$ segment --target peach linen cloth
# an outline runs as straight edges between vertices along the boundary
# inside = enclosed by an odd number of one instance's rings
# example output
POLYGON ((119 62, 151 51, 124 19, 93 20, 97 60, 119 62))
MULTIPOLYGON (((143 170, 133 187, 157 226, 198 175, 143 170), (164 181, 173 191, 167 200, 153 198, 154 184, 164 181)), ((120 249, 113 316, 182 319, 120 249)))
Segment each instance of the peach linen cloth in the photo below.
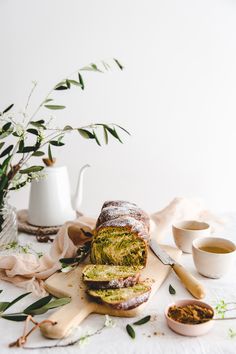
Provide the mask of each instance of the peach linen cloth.
MULTIPOLYGON (((37 255, 31 254, 13 254, 0 257, 0 279, 10 282, 19 287, 27 289, 27 291, 31 291, 35 294, 40 296, 46 294, 43 284, 44 280, 61 268, 60 258, 74 257, 79 246, 83 244, 88 240, 80 229, 90 232, 94 229, 96 220, 92 218, 81 216, 75 221, 66 223, 61 227, 54 240, 51 246, 49 253, 44 255, 39 259, 37 255)), ((194 219, 207 222, 216 229, 219 225, 223 225, 225 221, 216 217, 206 209, 204 207, 202 201, 183 198, 175 198, 167 207, 162 210, 151 215, 151 235, 161 242, 170 230, 172 224, 180 220, 194 219)))

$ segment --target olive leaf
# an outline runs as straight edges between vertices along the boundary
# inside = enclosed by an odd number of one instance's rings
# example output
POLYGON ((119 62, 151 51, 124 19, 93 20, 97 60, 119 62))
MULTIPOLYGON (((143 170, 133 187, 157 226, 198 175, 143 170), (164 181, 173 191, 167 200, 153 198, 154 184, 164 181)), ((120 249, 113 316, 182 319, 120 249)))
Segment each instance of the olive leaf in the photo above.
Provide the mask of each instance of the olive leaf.
POLYGON ((6 309, 10 308, 12 306, 23 298, 30 294, 31 294, 31 292, 27 292, 27 293, 22 294, 9 303, 6 309))
POLYGON ((15 104, 12 104, 8 106, 2 113, 3 114, 8 112, 14 105, 15 104))
POLYGON ((45 153, 42 151, 36 151, 31 155, 34 156, 39 157, 44 155, 45 153))
POLYGON ((135 332, 132 326, 128 324, 126 327, 126 330, 129 335, 132 339, 135 339, 135 332))
POLYGON ((38 172, 42 170, 43 169, 45 168, 42 166, 32 166, 30 167, 19 171, 19 173, 24 174, 26 174, 34 172, 38 172))
POLYGON ((50 143, 48 146, 48 157, 51 162, 53 162, 53 158, 50 143))
POLYGON ((103 127, 104 137, 105 144, 108 144, 108 135, 107 131, 105 127, 103 127))
POLYGON ((66 125, 63 129, 63 131, 68 131, 73 130, 73 127, 69 126, 71 125, 66 125))
POLYGON ((64 297, 66 298, 62 298, 56 299, 47 303, 47 304, 39 308, 31 310, 26 313, 28 313, 32 315, 38 315, 46 313, 48 310, 62 306, 66 305, 66 304, 70 303, 71 299, 70 297, 64 297))
POLYGON ((7 308, 10 303, 11 302, 0 302, 0 313, 3 313, 7 308))
POLYGON ((84 90, 85 86, 84 87, 84 82, 81 74, 79 73, 78 72, 79 82, 81 86, 81 89, 84 90))
POLYGON ((9 123, 4 124, 2 128, 2 131, 8 131, 11 126, 11 122, 7 122, 9 123))
POLYGON ((58 140, 59 141, 53 141, 53 140, 49 142, 49 144, 54 146, 59 147, 65 145, 65 144, 58 140))
POLYGON ((96 142, 100 147, 101 145, 95 132, 93 128, 93 135, 96 142))
POLYGON ((52 296, 50 295, 47 296, 42 298, 38 300, 29 306, 25 309, 24 309, 23 313, 30 314, 35 310, 40 308, 44 306, 48 303, 49 303, 52 298, 52 296))
POLYGON ((45 121, 43 120, 39 120, 37 121, 31 121, 29 124, 38 128, 46 129, 46 126, 44 125, 45 121))
POLYGON ((66 81, 70 84, 72 84, 72 85, 81 87, 81 84, 77 81, 75 80, 69 79, 66 81))
POLYGON ((149 314, 148 316, 146 316, 143 318, 133 323, 133 325, 141 325, 146 323, 150 321, 151 317, 149 314))
POLYGON ((10 314, 8 315, 2 315, 1 318, 7 319, 7 320, 19 322, 21 321, 25 321, 27 319, 27 315, 18 315, 10 314))
POLYGON ((28 130, 27 128, 27 132, 28 132, 34 135, 38 136, 39 134, 38 130, 29 128, 28 130))
POLYGON ((1 142, 0 145, 0 149, 4 146, 5 142, 1 142))
POLYGON ((55 110, 61 110, 67 108, 65 106, 61 105, 44 105, 44 107, 48 108, 46 109, 55 110))
POLYGON ((171 284, 169 286, 169 292, 171 295, 175 295, 176 294, 176 290, 173 288, 171 284))
POLYGON ((113 58, 113 59, 120 69, 121 70, 125 69, 124 68, 122 64, 115 58, 113 58))
POLYGON ((79 127, 78 131, 83 138, 88 139, 94 139, 94 135, 88 130, 80 128, 79 127))
POLYGON ((3 151, 0 155, 0 159, 1 158, 7 155, 12 151, 13 147, 13 145, 10 145, 4 150, 3 151))
POLYGON ((104 125, 105 129, 107 129, 110 134, 118 140, 119 140, 120 143, 123 143, 120 138, 116 131, 116 129, 114 128, 109 127, 108 125, 104 125))
POLYGON ((3 110, 1 114, 0 112, 0 116, 4 115, 3 114, 8 112, 9 110, 10 112, 10 108, 11 110, 14 105, 12 102, 12 105, 11 103, 9 107, 8 105, 8 107, 4 109, 4 112, 3 110))

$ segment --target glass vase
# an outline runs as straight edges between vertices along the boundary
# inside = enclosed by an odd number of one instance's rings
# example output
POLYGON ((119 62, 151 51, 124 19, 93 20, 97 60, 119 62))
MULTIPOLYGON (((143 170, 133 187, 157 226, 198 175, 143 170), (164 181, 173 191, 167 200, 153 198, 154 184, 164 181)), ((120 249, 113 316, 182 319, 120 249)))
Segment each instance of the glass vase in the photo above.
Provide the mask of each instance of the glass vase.
POLYGON ((0 209, 0 251, 4 250, 8 243, 17 242, 18 235, 17 232, 17 216, 15 207, 14 207, 6 202, 5 202, 3 206, 0 209))

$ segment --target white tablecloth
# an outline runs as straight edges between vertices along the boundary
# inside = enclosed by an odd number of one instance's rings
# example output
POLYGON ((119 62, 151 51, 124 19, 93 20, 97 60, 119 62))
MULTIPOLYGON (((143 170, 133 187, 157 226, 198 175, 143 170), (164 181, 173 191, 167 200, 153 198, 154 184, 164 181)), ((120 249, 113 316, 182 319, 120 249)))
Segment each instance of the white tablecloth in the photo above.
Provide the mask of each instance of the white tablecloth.
MULTIPOLYGON (((231 327, 236 332, 236 320, 216 321, 214 326, 211 332, 201 337, 193 338, 184 337, 174 333, 167 327, 163 312, 165 307, 170 303, 178 299, 187 298, 191 298, 191 296, 183 287, 175 275, 171 273, 147 306, 143 315, 152 315, 152 320, 144 325, 135 327, 137 337, 133 340, 128 336, 125 328, 128 323, 132 323, 132 319, 115 318, 116 323, 116 327, 112 328, 106 328, 99 334, 88 339, 87 343, 64 348, 26 350, 14 348, 9 349, 8 344, 16 339, 22 334, 23 328, 23 322, 11 322, 0 318, 0 354, 9 353, 13 354, 22 352, 43 353, 72 353, 113 354, 117 353, 126 354, 136 353, 175 354, 208 354, 236 354, 236 337, 230 338, 228 331, 231 327), (170 283, 176 290, 176 295, 170 295, 168 289, 170 283)), ((231 273, 219 280, 210 280, 199 275, 196 271, 194 267, 191 255, 183 254, 181 261, 205 286, 207 291, 206 301, 213 305, 223 298, 226 301, 236 301, 236 272, 234 267, 231 273)), ((86 333, 95 331, 103 325, 105 318, 101 315, 90 315, 79 328, 74 330, 72 338, 76 338, 86 333)), ((0 301, 6 301, 14 298, 25 291, 3 281, 0 288, 4 290, 0 295, 0 301)), ((30 336, 27 346, 32 346, 53 345, 56 341, 43 338, 39 331, 30 336)), ((21 243, 30 243, 35 250, 46 252, 50 245, 37 243, 34 236, 22 234, 19 237, 21 243)), ((221 235, 236 241, 236 217, 231 216, 231 222, 221 235)), ((13 307, 11 312, 18 312, 37 299, 33 296, 29 295, 13 307)), ((171 234, 165 242, 173 245, 171 234)), ((48 317, 48 314, 36 317, 42 319, 48 317)))

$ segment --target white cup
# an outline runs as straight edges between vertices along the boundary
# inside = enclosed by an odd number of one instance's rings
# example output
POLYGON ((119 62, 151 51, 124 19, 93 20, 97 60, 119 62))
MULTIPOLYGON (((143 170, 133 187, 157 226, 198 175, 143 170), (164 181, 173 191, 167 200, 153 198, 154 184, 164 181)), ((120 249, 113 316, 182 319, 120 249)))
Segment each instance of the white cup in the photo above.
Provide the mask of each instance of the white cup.
POLYGON ((197 238, 210 236, 211 232, 211 230, 210 225, 204 222, 201 222, 193 220, 186 220, 184 221, 178 222, 173 225, 172 224, 172 229, 175 243, 177 247, 186 253, 192 253, 192 242, 197 238))
POLYGON ((230 269, 235 261, 236 249, 236 245, 231 241, 223 238, 213 237, 205 237, 207 238, 202 238, 194 240, 192 246, 193 258, 195 266, 198 272, 203 275, 210 278, 219 278, 226 274, 230 269), (203 247, 219 247, 229 251, 227 253, 215 253, 200 249, 203 247))

